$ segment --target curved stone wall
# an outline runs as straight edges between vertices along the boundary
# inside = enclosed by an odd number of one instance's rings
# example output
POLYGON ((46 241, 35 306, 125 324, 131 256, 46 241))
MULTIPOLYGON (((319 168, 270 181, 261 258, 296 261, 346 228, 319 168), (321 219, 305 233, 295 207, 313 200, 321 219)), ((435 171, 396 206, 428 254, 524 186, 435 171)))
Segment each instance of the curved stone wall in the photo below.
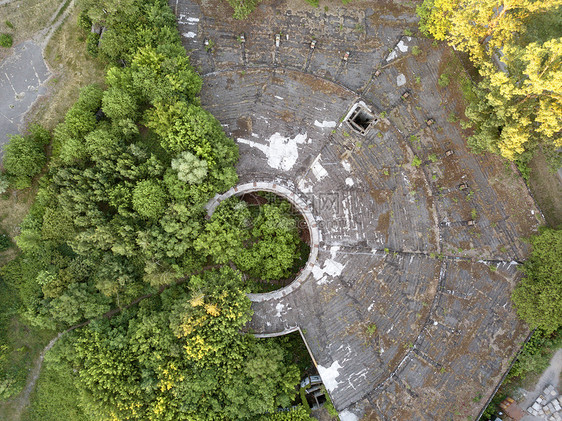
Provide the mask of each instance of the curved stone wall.
POLYGON ((286 296, 301 285, 311 272, 317 259, 320 239, 320 235, 318 227, 310 206, 293 190, 287 187, 271 182, 252 182, 239 185, 232 188, 223 194, 217 195, 206 205, 207 213, 210 218, 217 206, 223 201, 233 196, 239 196, 248 193, 262 191, 271 192, 289 201, 303 216, 307 224, 310 235, 310 252, 308 260, 305 266, 299 273, 293 282, 285 287, 278 290, 266 293, 254 293, 248 294, 249 298, 254 302, 261 302, 286 296))

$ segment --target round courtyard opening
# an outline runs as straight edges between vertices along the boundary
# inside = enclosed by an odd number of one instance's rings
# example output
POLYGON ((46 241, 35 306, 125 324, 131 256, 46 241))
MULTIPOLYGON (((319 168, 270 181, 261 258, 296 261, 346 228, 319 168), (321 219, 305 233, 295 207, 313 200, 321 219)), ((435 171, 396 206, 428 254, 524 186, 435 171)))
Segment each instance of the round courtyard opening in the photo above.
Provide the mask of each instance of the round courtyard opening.
POLYGON ((233 228, 245 245, 234 262, 245 275, 251 291, 250 298, 254 301, 261 301, 288 294, 300 285, 309 274, 317 258, 319 239, 319 233, 316 221, 311 211, 311 207, 294 189, 272 182, 253 182, 236 186, 223 194, 215 196, 206 206, 208 216, 212 217, 217 209, 228 206, 235 218, 230 222, 239 225, 233 228))

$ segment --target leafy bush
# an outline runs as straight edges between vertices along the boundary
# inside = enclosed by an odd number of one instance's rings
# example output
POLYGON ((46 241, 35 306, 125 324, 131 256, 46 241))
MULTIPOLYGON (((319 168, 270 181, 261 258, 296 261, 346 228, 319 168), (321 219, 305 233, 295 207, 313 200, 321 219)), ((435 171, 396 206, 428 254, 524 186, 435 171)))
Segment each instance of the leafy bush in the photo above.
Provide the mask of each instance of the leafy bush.
POLYGON ((540 373, 548 367, 550 360, 552 356, 552 352, 562 346, 562 331, 561 329, 551 334, 547 334, 543 329, 537 329, 523 348, 512 367, 507 377, 508 380, 517 377, 523 379, 530 373, 540 373))
POLYGON ((3 233, 0 233, 0 252, 7 250, 11 245, 11 240, 9 236, 3 233))
POLYGON ((87 37, 86 45, 86 49, 89 54, 94 57, 97 57, 99 48, 99 44, 100 36, 99 34, 94 32, 90 32, 87 37))
POLYGON ((299 405, 286 411, 275 412, 275 413, 265 416, 261 417, 259 421, 315 421, 317 418, 311 417, 309 413, 303 405, 299 405))
POLYGON ((8 177, 3 173, 1 174, 0 175, 0 195, 6 193, 10 185, 10 183, 8 177))
POLYGON ((13 45, 13 40, 11 35, 9 34, 0 34, 0 47, 9 48, 13 45))
POLYGON ((319 0, 307 0, 305 1, 314 7, 319 7, 319 0))
POLYGON ((87 11, 83 10, 79 15, 77 21, 78 26, 84 30, 86 31, 90 31, 92 26, 92 22, 89 16, 88 15, 87 11))
POLYGON ((326 386, 322 386, 322 390, 326 398, 326 403, 325 401, 324 406, 331 417, 338 417, 338 413, 334 406, 328 393, 325 387, 326 386))
POLYGON ((441 87, 447 87, 450 83, 450 77, 448 74, 444 73, 440 75, 438 81, 438 85, 441 87))
POLYGON ((256 7, 261 0, 227 0, 228 4, 234 9, 233 18, 240 20, 246 19, 256 7))
POLYGON ((32 178, 40 172, 46 162, 46 157, 44 151, 44 144, 49 142, 50 136, 46 130, 34 125, 30 134, 22 136, 19 135, 11 136, 9 143, 4 146, 5 154, 3 163, 6 174, 14 187, 19 189, 29 187, 31 183, 32 178))
POLYGON ((562 277, 562 231, 549 228, 542 228, 537 235, 532 237, 530 241, 532 248, 531 257, 522 265, 525 276, 518 284, 513 292, 512 297, 519 316, 533 327, 538 327, 544 330, 547 334, 558 330, 562 325, 562 277))

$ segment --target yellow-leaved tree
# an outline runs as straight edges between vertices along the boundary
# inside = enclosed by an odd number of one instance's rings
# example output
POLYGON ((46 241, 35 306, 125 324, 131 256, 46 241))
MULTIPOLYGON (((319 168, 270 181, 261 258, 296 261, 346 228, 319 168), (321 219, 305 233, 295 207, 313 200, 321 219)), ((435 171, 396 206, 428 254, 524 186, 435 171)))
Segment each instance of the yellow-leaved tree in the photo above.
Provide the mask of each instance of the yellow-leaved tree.
MULTIPOLYGON (((552 31, 544 31, 531 43, 525 35, 530 23, 547 15, 561 15, 562 0, 535 1, 523 0, 452 0, 427 0, 417 9, 420 16, 420 30, 426 35, 443 40, 460 51, 467 53, 481 75, 481 81, 473 87, 474 99, 465 110, 474 130, 468 144, 476 151, 491 151, 511 160, 526 162, 537 147, 541 147, 552 158, 559 158, 558 148, 562 147, 562 38, 552 37, 552 31)), ((558 165, 558 159, 553 159, 554 165, 558 165)))

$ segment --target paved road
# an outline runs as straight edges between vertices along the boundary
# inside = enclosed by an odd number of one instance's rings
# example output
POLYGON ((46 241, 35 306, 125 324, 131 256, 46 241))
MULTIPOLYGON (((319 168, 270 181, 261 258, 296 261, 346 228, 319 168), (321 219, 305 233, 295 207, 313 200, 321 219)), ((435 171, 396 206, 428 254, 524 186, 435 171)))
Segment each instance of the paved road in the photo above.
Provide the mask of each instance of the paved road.
MULTIPOLYGON (((24 115, 39 96, 45 93, 46 89, 45 83, 49 77, 50 73, 43 59, 41 47, 30 41, 17 45, 13 54, 0 64, 0 147, 9 141, 8 135, 19 133, 24 115)), ((0 159, 3 155, 3 150, 0 150, 0 159)))

